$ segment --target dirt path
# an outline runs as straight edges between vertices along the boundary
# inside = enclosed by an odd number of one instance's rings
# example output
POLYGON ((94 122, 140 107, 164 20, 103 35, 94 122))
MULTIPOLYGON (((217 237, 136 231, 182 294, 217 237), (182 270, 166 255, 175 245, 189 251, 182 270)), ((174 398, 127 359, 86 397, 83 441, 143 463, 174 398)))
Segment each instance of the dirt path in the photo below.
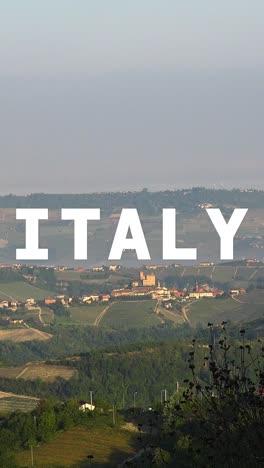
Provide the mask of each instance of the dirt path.
POLYGON ((235 271, 234 274, 233 279, 234 281, 236 277, 239 269, 239 266, 237 266, 235 271))
POLYGON ((47 333, 37 329, 37 328, 30 327, 26 322, 24 322, 24 326, 30 330, 34 331, 37 334, 41 337, 45 339, 51 338, 54 336, 52 335, 47 333))
POLYGON ((0 399, 4 398, 13 397, 23 398, 26 399, 39 401, 40 399, 38 397, 22 395, 20 394, 16 394, 8 392, 4 392, 0 391, 0 399))
POLYGON ((14 300, 15 300, 13 297, 8 295, 2 291, 0 291, 0 294, 2 294, 9 299, 14 300))
POLYGON ((16 379, 20 379, 25 372, 29 369, 29 367, 25 367, 27 368, 23 369, 21 373, 16 376, 16 379))
POLYGON ((38 306, 39 313, 38 315, 40 323, 44 326, 46 326, 45 322, 43 321, 42 314, 42 310, 40 306, 38 306))
POLYGON ((235 301, 242 304, 246 304, 246 302, 244 302, 238 299, 233 295, 230 297, 235 301))
POLYGON ((98 327, 101 321, 107 312, 112 306, 115 302, 114 302, 109 305, 107 305, 97 317, 95 320, 93 325, 98 327))
POLYGON ((160 315, 160 309, 159 311, 160 302, 158 299, 155 307, 154 312, 157 316, 158 318, 161 322, 163 325, 165 322, 165 321, 160 315))
POLYGON ((187 323, 191 325, 191 323, 187 315, 188 310, 190 306, 191 305, 187 305, 182 307, 182 312, 184 319, 187 323))
POLYGON ((216 267, 214 264, 210 277, 211 277, 211 280, 213 280, 213 275, 215 271, 216 267))
POLYGON ((259 270, 263 268, 263 266, 261 267, 256 269, 249 278, 249 282, 252 278, 253 280, 253 278, 257 273, 259 270))
POLYGON ((181 277, 183 277, 186 271, 186 268, 184 268, 181 274, 181 277))

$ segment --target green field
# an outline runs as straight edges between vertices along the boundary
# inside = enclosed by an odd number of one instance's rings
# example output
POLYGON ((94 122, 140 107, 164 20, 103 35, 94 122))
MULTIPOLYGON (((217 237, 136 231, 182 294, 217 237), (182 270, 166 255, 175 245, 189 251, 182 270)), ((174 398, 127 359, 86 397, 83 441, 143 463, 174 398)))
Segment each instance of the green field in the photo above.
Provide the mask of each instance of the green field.
POLYGON ((71 319, 76 323, 89 325, 93 325, 96 319, 101 312, 107 307, 107 303, 98 303, 98 304, 74 306, 70 308, 71 319))
POLYGON ((236 322, 242 322, 249 321, 264 317, 264 290, 255 290, 247 294, 242 295, 235 299, 229 298, 215 300, 217 299, 203 299, 193 302, 187 309, 187 315, 192 325, 195 326, 199 323, 205 326, 209 321, 215 324, 219 324, 223 321, 230 320, 236 322))
POLYGON ((94 325, 96 319, 101 312, 107 307, 107 303, 95 303, 97 304, 85 305, 78 305, 70 307, 68 310, 70 314, 69 316, 56 316, 56 323, 63 325, 94 325))
MULTIPOLYGON (((108 467, 115 467, 136 452, 134 441, 135 435, 126 430, 119 428, 113 428, 108 425, 102 426, 97 426, 95 421, 90 427, 79 426, 60 434, 50 442, 40 446, 34 449, 34 467, 49 467, 54 466, 58 467, 89 466, 89 461, 86 456, 93 455, 92 464, 99 468, 108 467)), ((20 467, 25 467, 31 466, 31 455, 30 450, 25 450, 17 453, 17 461, 20 467)))
POLYGON ((216 266, 216 267, 212 275, 212 280, 218 282, 223 282, 223 283, 227 282, 231 282, 233 281, 236 270, 236 268, 231 266, 216 266))
POLYGON ((76 271, 72 270, 56 270, 55 274, 57 280, 67 281, 71 281, 76 280, 80 281, 81 277, 81 272, 76 271))
POLYGON ((54 292, 38 288, 21 281, 17 281, 13 282, 0 282, 0 298, 4 300, 12 300, 10 299, 22 300, 22 301, 32 297, 37 300, 44 299, 46 297, 54 294, 54 292))
POLYGON ((114 303, 104 316, 100 322, 100 326, 103 326, 118 329, 122 329, 133 328, 135 327, 140 328, 158 325, 162 322, 154 312, 156 301, 152 300, 139 300, 137 301, 126 301, 118 302, 114 303))
POLYGON ((41 307, 41 313, 43 322, 47 325, 54 323, 54 314, 51 309, 50 309, 47 307, 41 307))

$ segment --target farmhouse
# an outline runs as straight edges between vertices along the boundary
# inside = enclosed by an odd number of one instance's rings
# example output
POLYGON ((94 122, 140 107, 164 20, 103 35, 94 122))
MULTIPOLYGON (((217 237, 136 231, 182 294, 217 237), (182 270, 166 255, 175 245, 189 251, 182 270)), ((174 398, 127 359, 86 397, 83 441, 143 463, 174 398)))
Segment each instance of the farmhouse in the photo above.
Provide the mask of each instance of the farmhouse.
POLYGON ((46 305, 51 305, 56 303, 56 299, 54 298, 45 298, 45 300, 44 300, 46 305))
POLYGON ((110 300, 110 295, 106 294, 103 294, 99 296, 99 300, 103 302, 106 302, 110 300))
POLYGON ((95 410, 95 406, 91 404, 84 401, 79 401, 79 410, 85 412, 86 410, 90 411, 94 411, 95 410))
POLYGON ((104 266, 95 266, 97 267, 93 267, 92 270, 92 271, 97 272, 105 271, 104 270, 104 266))
POLYGON ((237 296, 235 295, 245 294, 246 292, 247 291, 243 288, 238 288, 240 289, 233 289, 229 291, 231 292, 229 292, 231 296, 237 296))
POLYGON ((109 265, 108 269, 110 270, 108 271, 116 271, 120 269, 121 268, 120 265, 109 265))

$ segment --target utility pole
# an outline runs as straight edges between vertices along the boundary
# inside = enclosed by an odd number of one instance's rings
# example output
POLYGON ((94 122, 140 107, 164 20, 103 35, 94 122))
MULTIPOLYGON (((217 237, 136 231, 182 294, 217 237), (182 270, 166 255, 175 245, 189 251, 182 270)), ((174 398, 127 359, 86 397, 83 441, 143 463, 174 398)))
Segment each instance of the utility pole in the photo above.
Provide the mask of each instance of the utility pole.
POLYGON ((136 398, 137 392, 134 392, 134 409, 136 406, 136 398))
POLYGON ((112 408, 113 414, 113 426, 115 426, 115 407, 113 404, 113 410, 112 408))
POLYGON ((31 466, 34 467, 34 460, 33 447, 34 446, 30 445, 31 453, 31 466))
POLYGON ((93 415, 93 391, 90 391, 90 403, 92 415, 93 415))

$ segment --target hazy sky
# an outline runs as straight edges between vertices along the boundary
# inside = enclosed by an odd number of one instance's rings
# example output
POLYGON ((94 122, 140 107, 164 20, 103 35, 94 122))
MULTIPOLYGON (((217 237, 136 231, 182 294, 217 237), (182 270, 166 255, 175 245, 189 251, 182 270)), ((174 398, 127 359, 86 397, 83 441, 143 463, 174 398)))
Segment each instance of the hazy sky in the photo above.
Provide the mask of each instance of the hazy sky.
POLYGON ((170 188, 194 185, 225 186, 257 186, 263 188, 264 54, 264 4, 263 0, 139 0, 0 0, 0 117, 1 193, 58 192, 82 192, 115 190, 170 188))

